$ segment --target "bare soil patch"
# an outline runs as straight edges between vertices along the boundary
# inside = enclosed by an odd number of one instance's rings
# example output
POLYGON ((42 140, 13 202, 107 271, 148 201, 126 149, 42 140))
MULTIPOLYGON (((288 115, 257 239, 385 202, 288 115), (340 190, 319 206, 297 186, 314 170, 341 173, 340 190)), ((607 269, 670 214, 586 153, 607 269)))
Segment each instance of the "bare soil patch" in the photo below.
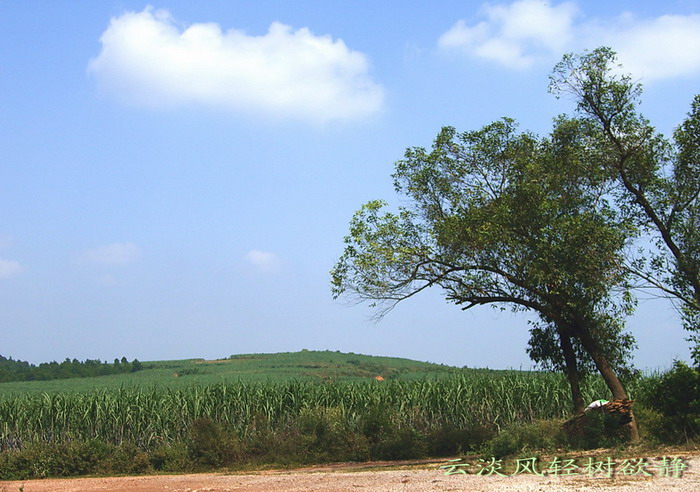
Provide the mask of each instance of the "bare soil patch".
POLYGON ((321 491, 333 492, 382 491, 545 491, 579 491, 594 490, 622 492, 668 490, 694 492, 700 490, 700 453, 695 452, 691 454, 686 452, 674 455, 683 457, 687 468, 681 477, 662 476, 656 471, 653 476, 627 475, 617 472, 613 478, 591 477, 584 474, 568 476, 539 476, 532 474, 521 474, 513 476, 479 476, 471 473, 446 475, 445 470, 438 468, 448 460, 426 460, 418 462, 381 462, 319 466, 290 470, 273 470, 239 473, 222 473, 66 479, 53 479, 7 482, 0 482, 0 492, 94 492, 202 492, 245 491, 256 492, 279 491, 298 492, 321 491))

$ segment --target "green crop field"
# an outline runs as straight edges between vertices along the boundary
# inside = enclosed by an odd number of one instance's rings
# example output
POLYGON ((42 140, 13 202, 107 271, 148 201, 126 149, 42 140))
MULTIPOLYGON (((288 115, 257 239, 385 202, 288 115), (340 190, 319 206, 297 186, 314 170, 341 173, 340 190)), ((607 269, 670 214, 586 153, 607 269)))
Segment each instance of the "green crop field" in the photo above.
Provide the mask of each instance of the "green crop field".
MULTIPOLYGON (((141 372, 90 378, 6 383, 0 385, 0 443, 7 445, 15 442, 98 438, 115 443, 125 441, 144 444, 182 439, 191 421, 203 418, 211 419, 243 435, 255 419, 262 416, 271 427, 281 426, 307 408, 335 408, 350 420, 371 408, 381 408, 393 415, 397 425, 419 424, 424 429, 448 424, 453 426, 480 425, 501 426, 538 419, 564 417, 569 411, 568 385, 560 375, 539 372, 463 369, 402 359, 330 352, 303 351, 295 353, 238 355, 225 359, 146 362, 141 372)), ((584 389, 591 400, 606 396, 607 391, 599 380, 591 379, 584 389)))
MULTIPOLYGON (((564 378, 558 374, 530 371, 457 368, 402 359, 330 352, 301 351, 296 353, 235 355, 225 359, 143 362, 143 370, 131 373, 88 378, 5 383, 0 386, 0 478, 112 472, 136 472, 152 470, 184 471, 196 465, 217 466, 239 463, 294 463, 447 455, 475 449, 502 430, 546 420, 559 422, 570 415, 570 390, 564 378), (36 471, 36 462, 46 462, 46 467, 36 471), (78 469, 70 463, 84 463, 78 469)), ((583 385, 584 397, 590 401, 609 396, 600 378, 586 378, 583 385)))
POLYGON ((143 362, 143 370, 132 373, 86 378, 78 378, 44 381, 25 381, 0 384, 0 399, 20 394, 82 392, 94 390, 105 390, 113 388, 162 386, 172 388, 235 382, 282 382, 292 380, 315 382, 341 382, 371 380, 377 376, 385 378, 406 380, 431 378, 463 373, 464 369, 400 358, 370 356, 358 354, 327 351, 303 351, 291 353, 233 355, 227 358, 215 360, 193 359, 186 360, 143 362))

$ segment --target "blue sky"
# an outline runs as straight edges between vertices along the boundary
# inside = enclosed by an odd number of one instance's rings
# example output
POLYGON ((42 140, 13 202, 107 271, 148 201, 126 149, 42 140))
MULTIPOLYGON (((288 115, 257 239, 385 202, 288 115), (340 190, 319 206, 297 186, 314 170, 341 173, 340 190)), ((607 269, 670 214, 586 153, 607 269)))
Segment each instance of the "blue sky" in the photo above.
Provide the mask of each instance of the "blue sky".
MULTIPOLYGON (((432 291, 398 306, 379 323, 371 321, 372 309, 331 300, 328 272, 341 253, 350 216, 366 201, 381 198, 398 205, 391 183, 393 164, 409 146, 429 146, 443 124, 471 131, 505 115, 517 119, 522 129, 546 134, 555 115, 574 109, 571 100, 557 100, 547 93, 548 75, 563 53, 609 45, 619 52, 622 63, 645 85, 643 113, 666 135, 684 118, 700 85, 700 1, 540 2, 403 1, 369 2, 327 1, 174 1, 146 3, 130 1, 58 2, 0 0, 0 324, 4 332, 0 354, 37 363, 66 357, 153 360, 315 349, 398 356, 461 366, 503 368, 532 366, 526 354, 527 317, 484 308, 464 313, 432 291)), ((660 300, 643 301, 627 325, 640 344, 634 361, 642 368, 668 367, 674 358, 688 359, 686 337, 672 308, 660 300)))

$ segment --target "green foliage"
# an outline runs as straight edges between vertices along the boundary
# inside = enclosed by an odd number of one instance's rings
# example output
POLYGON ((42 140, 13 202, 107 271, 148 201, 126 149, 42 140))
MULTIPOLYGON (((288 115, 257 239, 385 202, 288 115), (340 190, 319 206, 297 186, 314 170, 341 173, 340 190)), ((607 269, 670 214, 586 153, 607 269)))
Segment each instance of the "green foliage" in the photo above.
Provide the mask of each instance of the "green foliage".
POLYGON ((170 444, 162 445, 154 449, 150 454, 150 460, 152 468, 157 471, 170 472, 184 472, 191 471, 192 467, 192 462, 189 456, 188 446, 184 443, 172 443, 170 444))
POLYGON ((661 413, 646 406, 640 400, 636 400, 634 407, 635 416, 639 424, 640 434, 645 441, 651 444, 675 444, 679 442, 674 432, 670 430, 664 417, 661 413))
MULTIPOLYGON (((637 348, 634 337, 629 333, 624 331, 624 324, 619 318, 615 318, 606 314, 599 314, 599 318, 602 329, 597 330, 597 340, 604 349, 609 363, 615 368, 618 375, 625 380, 639 373, 631 364, 632 351, 637 348)), ((543 369, 559 372, 565 371, 566 366, 563 354, 559 347, 559 336, 556 326, 551 323, 534 321, 530 330, 527 352, 531 359, 543 369)), ((572 343, 578 365, 577 369, 580 376, 585 376, 596 372, 596 366, 590 355, 578 340, 574 339, 572 343)))
POLYGON ((110 453, 98 464, 97 468, 99 473, 110 474, 126 474, 131 475, 147 473, 152 470, 151 458, 147 452, 130 443, 123 443, 122 445, 113 447, 110 453))
MULTIPOLYGON (((101 473, 138 473, 142 470, 185 471, 255 463, 310 463, 341 460, 394 459, 474 450, 498 429, 539 419, 562 418, 568 414, 568 391, 565 380, 555 374, 512 371, 466 370, 461 374, 435 379, 373 381, 329 384, 294 381, 283 383, 233 383, 205 386, 193 385, 183 389, 153 388, 126 388, 71 394, 20 395, 0 401, 0 477, 14 478, 101 473)), ((585 397, 592 399, 607 395, 602 381, 591 378, 584 386, 585 397)))
POLYGON ((231 434, 224 431, 218 423, 206 418, 200 418, 193 421, 190 427, 188 445, 190 457, 196 464, 211 468, 212 467, 219 467, 231 464, 241 456, 240 442, 231 434))
MULTIPOLYGON (((569 391, 565 380, 557 374, 513 371, 471 371, 466 374, 439 379, 327 384, 293 381, 285 383, 234 383, 210 386, 190 386, 187 390, 137 389, 67 395, 24 396, 0 402, 0 479, 18 479, 108 473, 132 474, 156 471, 179 472, 270 464, 285 465, 330 462, 446 456, 482 450, 488 455, 517 454, 534 450, 616 444, 604 422, 593 421, 587 438, 565 439, 559 433, 560 424, 568 415, 569 391)), ((602 380, 591 377, 583 381, 584 398, 589 401, 608 396, 602 380)), ((644 379, 629 382, 633 394, 639 394, 648 382, 644 379)), ((645 411, 640 406, 640 420, 651 433, 651 420, 645 411)))
POLYGON ((414 429, 405 428, 403 429, 396 429, 389 433, 385 433, 377 443, 372 451, 372 455, 373 459, 393 460, 422 458, 426 456, 427 450, 426 443, 421 434, 414 429))
POLYGON ((681 361, 676 361, 672 370, 659 377, 646 381, 641 390, 640 399, 641 404, 658 413, 659 416, 650 415, 650 429, 657 438, 666 442, 685 442, 700 436, 700 370, 689 367, 681 361), (658 416, 662 418, 660 423, 658 416))
MULTIPOLYGON (((268 464, 307 464, 334 461, 354 461, 446 456, 485 449, 485 453, 517 454, 541 448, 582 447, 617 444, 607 423, 590 420, 590 431, 577 439, 560 440, 559 425, 568 415, 569 388, 560 375, 537 372, 466 370, 461 374, 435 379, 371 381, 360 383, 313 383, 306 381, 289 381, 285 383, 233 383, 172 389, 164 387, 124 389, 73 394, 22 395, 0 401, 0 479, 19 479, 106 473, 178 472, 268 464)), ((639 417, 644 429, 660 440, 678 437, 663 426, 672 421, 641 403, 639 417)), ((590 377, 583 380, 583 397, 588 401, 609 396, 602 380, 590 377)), ((632 379, 629 386, 635 398, 643 392, 654 392, 655 379, 632 379)), ((685 367, 677 379, 688 380, 685 367)), ((362 361, 362 356, 354 356, 350 359, 362 361)))
MULTIPOLYGON (((537 312, 540 322, 532 329, 529 354, 540 366, 568 373, 573 395, 578 395, 577 378, 599 367, 612 392, 620 398, 627 396, 615 372, 631 371, 628 362, 635 340, 624 332, 624 317, 632 312, 635 303, 630 291, 629 273, 624 264, 626 243, 636 232, 634 219, 617 213, 609 193, 611 174, 601 163, 609 152, 603 139, 593 140, 591 121, 559 117, 546 138, 518 131, 516 122, 506 117, 477 130, 460 133, 453 127, 442 127, 429 150, 412 146, 395 165, 394 188, 407 205, 391 211, 383 200, 366 202, 352 217, 343 253, 330 274, 334 298, 344 295, 379 306, 380 317, 397 304, 431 287, 441 288, 447 300, 468 309, 481 305, 537 312)), ((578 79, 565 79, 576 92, 578 81, 605 107, 628 110, 631 103, 624 100, 628 79, 606 80, 604 61, 588 57, 578 79)), ((561 78, 578 59, 568 56, 554 71, 561 78)), ((634 121, 613 116, 614 123, 627 129, 634 121)))
POLYGON ((292 427, 297 428, 304 446, 303 455, 312 461, 361 461, 370 459, 370 450, 369 443, 364 435, 356 432, 340 407, 315 407, 302 409, 292 427))
POLYGON ((142 363, 143 370, 134 373, 127 371, 94 379, 88 378, 78 378, 47 381, 35 381, 0 383, 0 400, 7 395, 30 392, 35 394, 48 393, 80 393, 100 389, 109 390, 123 388, 159 386, 173 388, 187 388, 192 385, 209 385, 235 381, 256 382, 286 382, 292 380, 319 381, 323 382, 369 380, 380 374, 387 379, 417 379, 447 376, 463 371, 458 368, 394 357, 383 357, 343 353, 332 351, 308 351, 304 352, 267 354, 243 354, 213 361, 198 359, 171 361, 151 361, 142 363))
POLYGON ((88 359, 83 362, 67 359, 61 363, 56 362, 42 363, 37 366, 24 361, 15 360, 0 355, 0 383, 15 381, 33 381, 75 378, 83 378, 128 373, 143 370, 142 364, 136 359, 130 364, 125 360, 121 364, 116 358, 114 364, 104 363, 99 360, 88 359))
MULTIPOLYGON (((447 426, 457 429, 480 425, 504 427, 514 422, 524 422, 540 418, 567 417, 569 393, 565 379, 554 374, 513 371, 487 371, 465 370, 462 374, 434 379, 372 381, 325 384, 297 381, 282 383, 249 383, 241 382, 170 389, 166 387, 124 388, 73 394, 26 394, 0 400, 0 449, 17 448, 31 442, 99 439, 116 444, 130 442, 142 447, 153 448, 165 443, 180 442, 188 436, 190 423, 198 419, 209 419, 241 438, 257 428, 259 419, 274 430, 281 429, 300 414, 304 408, 338 408, 349 422, 364 422, 361 426, 390 427, 412 427, 422 432, 447 426)), ((601 379, 591 378, 583 384, 584 397, 589 401, 609 395, 601 379)))
POLYGON ((442 427, 434 430, 428 433, 426 437, 427 445, 427 454, 431 456, 453 456, 468 452, 474 452, 482 448, 485 442, 494 437, 496 431, 493 426, 484 424, 475 424, 464 428, 442 427))
POLYGON ((694 344, 691 349, 691 357, 693 361, 696 368, 700 368, 700 336, 694 335, 689 337, 688 341, 695 343, 694 344))
POLYGON ((55 476, 66 477, 101 473, 106 474, 143 473, 150 470, 150 463, 146 453, 129 444, 118 446, 108 444, 96 439, 84 441, 73 441, 62 443, 31 443, 19 450, 7 451, 0 454, 0 479, 9 480, 43 478, 55 476))
POLYGON ((586 412, 581 425, 576 432, 568 433, 566 441, 568 446, 575 449, 592 449, 606 447, 613 447, 621 445, 627 440, 619 416, 611 413, 607 413, 597 410, 586 412))
POLYGON ((492 439, 484 444, 483 453, 487 456, 492 456, 498 458, 525 453, 532 453, 538 451, 555 449, 562 446, 566 441, 566 437, 561 427, 562 422, 557 420, 547 420, 527 423, 520 423, 509 426, 492 439))
POLYGON ((360 432, 367 438, 370 448, 370 455, 372 459, 387 459, 385 460, 416 458, 423 457, 427 451, 424 440, 414 426, 401 426, 399 417, 395 408, 387 408, 376 405, 369 407, 359 421, 360 432))
POLYGON ((563 425, 563 421, 555 419, 513 424, 499 433, 492 439, 485 443, 482 452, 488 456, 500 457, 534 453, 544 451, 551 451, 562 448, 573 449, 592 449, 617 446, 624 443, 626 439, 618 417, 599 411, 587 412, 575 429, 568 429, 563 425))
MULTIPOLYGON (((634 222, 640 232, 652 233, 654 246, 641 248, 637 257, 628 257, 628 269, 635 274, 641 288, 654 288, 673 300, 683 315, 685 328, 693 332, 700 330, 700 160, 700 96, 696 96, 687 117, 675 131, 673 142, 658 133, 637 110, 642 90, 640 85, 633 83, 629 75, 621 75, 615 54, 610 48, 601 48, 579 55, 568 55, 556 66, 551 79, 551 89, 556 95, 569 94, 575 97, 578 113, 577 124, 586 130, 585 135, 591 149, 588 156, 607 175, 617 206, 615 213, 634 222)), ((693 356, 700 362, 700 350, 696 349, 693 356)))

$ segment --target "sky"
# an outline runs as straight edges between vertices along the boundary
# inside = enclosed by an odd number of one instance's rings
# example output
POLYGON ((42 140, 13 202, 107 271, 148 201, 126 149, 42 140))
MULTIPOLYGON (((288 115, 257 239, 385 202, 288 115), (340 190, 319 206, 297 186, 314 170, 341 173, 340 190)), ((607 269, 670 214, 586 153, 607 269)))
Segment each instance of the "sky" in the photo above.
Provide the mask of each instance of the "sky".
MULTIPOLYGON (((547 90, 549 73, 564 53, 611 45, 628 71, 645 86, 641 110, 663 134, 669 135, 688 113, 693 96, 700 91, 700 1, 446 1, 177 1, 0 1, 0 299, 1 355, 34 363, 69 358, 158 360, 226 357, 233 354, 309 350, 329 350, 401 357, 458 366, 525 369, 533 366, 526 353, 529 315, 479 308, 465 312, 447 303, 436 289, 402 303, 376 323, 372 307, 332 299, 329 272, 341 254, 351 215, 365 202, 379 198, 400 206, 391 181, 394 164, 409 146, 429 146, 443 125, 472 131, 506 115, 518 121, 521 129, 546 135, 556 115, 574 110, 573 100, 554 98, 547 90)), ((674 358, 689 360, 687 334, 667 301, 644 298, 626 326, 637 337, 636 366, 645 369, 669 368, 674 358)))

